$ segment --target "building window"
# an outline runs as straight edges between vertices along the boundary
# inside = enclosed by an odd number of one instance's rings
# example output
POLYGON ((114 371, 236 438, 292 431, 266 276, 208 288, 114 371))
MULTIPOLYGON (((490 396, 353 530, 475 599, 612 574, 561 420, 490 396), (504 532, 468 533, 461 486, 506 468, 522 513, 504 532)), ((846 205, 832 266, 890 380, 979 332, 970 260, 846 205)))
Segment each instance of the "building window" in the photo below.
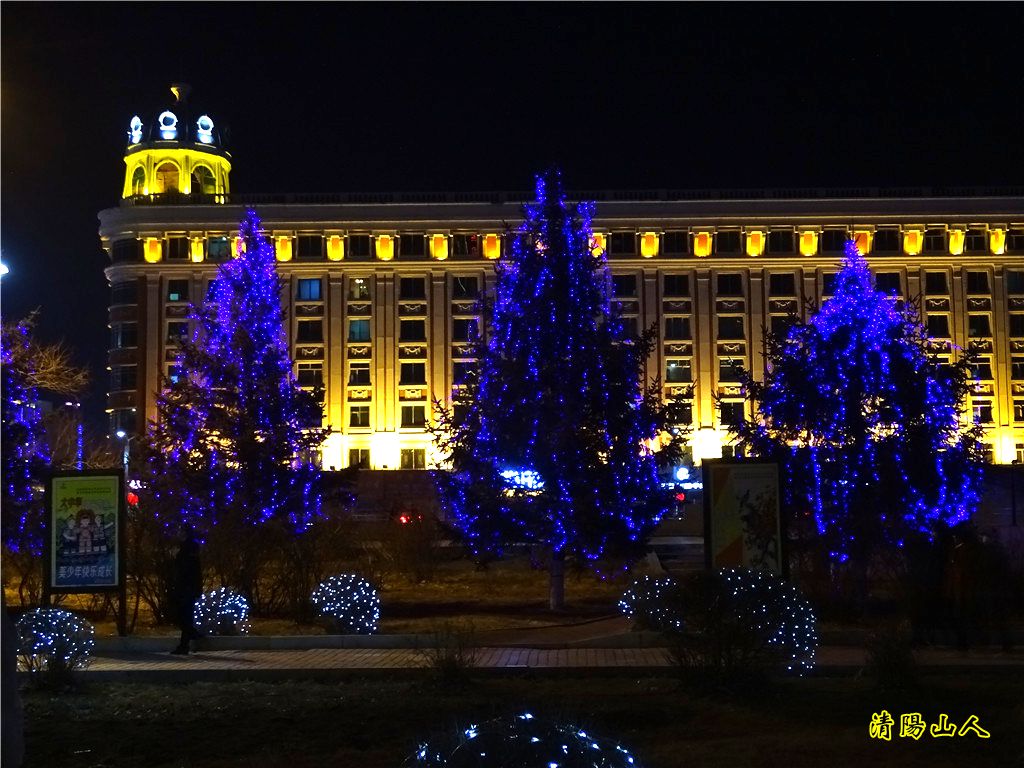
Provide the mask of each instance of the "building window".
POLYGON ((875 275, 875 285, 877 290, 890 295, 902 295, 901 278, 900 273, 896 272, 880 272, 875 275))
POLYGON ((456 257, 471 258, 479 255, 479 239, 477 234, 464 234, 453 234, 452 242, 453 255, 456 257))
POLYGON ((669 317, 665 319, 665 340, 688 340, 691 338, 690 329, 690 318, 686 317, 669 317))
POLYGON ((366 405, 358 405, 356 406, 350 406, 349 413, 349 427, 365 428, 370 426, 370 406, 366 405))
POLYGON ((423 278, 408 278, 404 277, 400 278, 399 291, 399 298, 403 300, 417 300, 425 298, 425 282, 423 278))
POLYGON ((133 281, 126 281, 112 284, 111 289, 111 304, 116 305, 123 304, 128 305, 137 303, 137 284, 133 281))
POLYGON ((743 370, 742 361, 738 359, 722 358, 719 361, 719 375, 718 380, 721 382, 739 382, 741 379, 741 374, 743 370))
POLYGON ((111 349, 119 349, 137 347, 137 322, 112 323, 110 341, 111 349))
POLYGON ((361 448, 353 448, 349 450, 349 467, 369 468, 370 464, 370 453, 369 449, 361 448))
POLYGON ((299 234, 296 238, 296 258, 302 260, 318 260, 324 258, 324 239, 322 235, 299 234))
POLYGON ((744 402, 721 402, 719 404, 721 425, 727 427, 733 427, 742 424, 744 420, 744 402))
POLYGON ((823 273, 822 278, 822 296, 834 296, 837 278, 837 273, 823 273))
POLYGON ((987 272, 982 272, 968 271, 966 274, 966 290, 968 294, 977 295, 988 295, 990 292, 987 272))
POLYGON ((185 378, 185 373, 183 367, 180 365, 171 365, 167 367, 167 372, 166 376, 169 384, 176 385, 185 378))
POLYGON ((210 237, 207 241, 207 259, 211 261, 225 261, 231 257, 231 247, 229 239, 225 236, 210 237))
POLYGON ((988 314, 970 314, 968 317, 968 336, 971 338, 980 338, 991 337, 991 333, 990 320, 988 314))
POLYGON ((453 322, 452 340, 456 342, 475 342, 479 339, 478 324, 477 319, 455 319, 453 322))
POLYGON ((848 232, 844 229, 826 229, 822 232, 821 239, 821 252, 826 253, 835 254, 844 252, 845 245, 848 239, 848 232))
POLYGON ((425 406, 418 405, 414 406, 402 406, 401 411, 401 427, 406 428, 422 428, 425 424, 425 406))
POLYGON ((876 253, 898 253, 900 250, 900 234, 898 229, 892 228, 881 228, 876 231, 874 235, 872 249, 876 253))
POLYGON ((142 253, 142 241, 138 239, 126 239, 113 242, 111 249, 111 259, 113 263, 140 262, 143 260, 142 253))
POLYGON ((185 261, 189 260, 190 254, 190 245, 188 237, 169 237, 166 242, 166 259, 169 261, 185 261))
POLYGON ((323 365, 320 363, 298 363, 297 382, 300 387, 319 389, 323 388, 323 365))
POLYGON ((369 386, 371 382, 370 375, 370 364, 367 362, 350 362, 348 384, 351 386, 369 386))
POLYGON ((425 256, 425 236, 421 233, 404 233, 399 236, 399 258, 405 258, 412 259, 425 256))
POLYGON ((741 232, 734 230, 727 230, 716 233, 715 243, 716 253, 726 255, 733 255, 741 253, 741 232))
POLYGON ((973 412, 973 419, 975 423, 988 424, 993 422, 992 402, 988 401, 980 401, 974 403, 972 408, 973 412))
POLYGON ((688 244, 689 238, 687 232, 673 231, 669 232, 665 232, 662 237, 662 252, 666 255, 680 255, 688 252, 688 244))
POLYGON ((971 366, 971 377, 976 380, 983 381, 989 381, 993 379, 992 373, 991 362, 986 359, 980 359, 971 366))
POLYGON ((425 449, 401 449, 400 454, 400 468, 409 470, 416 469, 425 469, 425 459, 426 453, 425 449))
POLYGON ((965 251, 969 253, 987 253, 988 249, 987 243, 986 232, 980 229, 972 229, 967 231, 965 242, 965 251))
POLYGON ((792 273, 774 273, 769 275, 769 296, 796 296, 795 283, 795 275, 792 273))
POLYGON ((1007 237, 1007 251, 1011 253, 1016 253, 1024 251, 1024 229, 1013 229, 1008 232, 1007 237))
POLYGON ((370 342, 370 320, 366 319, 349 320, 349 325, 348 342, 370 342))
POLYGON ((371 256, 371 239, 369 235, 365 234, 348 235, 348 255, 351 260, 364 261, 369 260, 371 256))
POLYGON ((134 390, 136 387, 136 378, 137 370, 135 365, 129 366, 112 366, 110 373, 110 385, 111 391, 121 391, 134 390))
POLYGON ((744 297, 742 275, 733 273, 717 274, 717 296, 744 297))
POLYGON ((318 301, 322 300, 322 282, 320 278, 302 278, 297 281, 297 300, 302 301, 318 301))
POLYGON ((453 383, 457 385, 463 385, 471 383, 475 380, 477 369, 477 362, 455 362, 453 365, 453 383))
POLYGON ((413 362, 404 362, 400 364, 400 385, 421 385, 426 383, 425 363, 413 362))
POLYGON ((408 320, 404 319, 400 321, 400 330, 399 341, 404 342, 426 341, 425 320, 408 320))
POLYGON ((690 297, 689 276, 684 274, 666 274, 664 277, 664 296, 668 298, 677 297, 690 297))
POLYGON ((635 275, 614 275, 612 279, 613 296, 618 297, 635 297, 637 294, 637 281, 635 275))
POLYGON ((793 315, 772 315, 769 319, 769 331, 778 338, 784 338, 788 335, 789 331, 798 320, 793 315))
POLYGON ((945 254, 947 246, 946 231, 941 228, 931 228, 926 230, 924 241, 924 252, 930 254, 945 254))
POLYGON ((1011 358, 1011 379, 1017 381, 1017 380, 1024 381, 1024 356, 1015 356, 1011 358))
POLYGON ((473 276, 455 276, 452 280, 453 299, 476 299, 479 295, 479 283, 477 277, 473 276))
POLYGON ((692 368, 690 359, 681 359, 679 360, 668 360, 666 368, 666 383, 688 383, 692 381, 692 368))
POLYGON ((610 237, 609 246, 610 254, 614 256, 636 255, 636 236, 635 232, 613 232, 610 237))
MULTIPOLYGON (((1014 400, 1013 404, 1014 422, 1024 422, 1024 400, 1014 400)), ((1020 455, 1022 450, 1024 450, 1024 444, 1017 444, 1017 461, 1024 463, 1024 458, 1020 455)))
POLYGON ((1024 271, 1007 270, 1005 273, 1005 282, 1008 295, 1024 295, 1024 271))
POLYGON ((132 409, 116 409, 111 412, 110 417, 110 428, 113 435, 118 431, 123 431, 127 433, 135 433, 137 426, 136 412, 132 409))
POLYGON ((218 287, 218 283, 217 279, 211 279, 207 284, 207 290, 205 296, 205 300, 210 303, 214 302, 218 287))
POLYGON ((929 295, 948 295, 947 272, 929 272, 925 274, 925 292, 929 295))
POLYGON ((167 301, 172 302, 188 302, 190 298, 189 280, 176 279, 167 281, 167 301))
POLYGON ((1009 316, 1009 335, 1012 337, 1024 337, 1024 314, 1016 313, 1011 313, 1009 316))
POLYGON ((795 252, 795 248, 794 233, 789 230, 774 230, 769 232, 767 242, 767 252, 773 254, 791 254, 795 252))
POLYGON ((349 281, 348 299, 354 301, 365 301, 370 299, 370 283, 369 278, 354 278, 349 281))
POLYGON ((718 339, 731 340, 745 338, 744 327, 744 319, 740 316, 725 316, 718 318, 718 339))
POLYGON ((296 343, 323 343, 323 323, 319 320, 302 320, 297 323, 296 343))
POLYGON ((947 315, 941 314, 934 315, 929 314, 927 318, 927 333, 929 337, 934 338, 942 338, 940 339, 950 338, 949 327, 949 319, 947 315))
POLYGON ((189 339, 189 323, 186 321, 171 321, 167 323, 167 335, 166 340, 168 344, 176 345, 189 339))

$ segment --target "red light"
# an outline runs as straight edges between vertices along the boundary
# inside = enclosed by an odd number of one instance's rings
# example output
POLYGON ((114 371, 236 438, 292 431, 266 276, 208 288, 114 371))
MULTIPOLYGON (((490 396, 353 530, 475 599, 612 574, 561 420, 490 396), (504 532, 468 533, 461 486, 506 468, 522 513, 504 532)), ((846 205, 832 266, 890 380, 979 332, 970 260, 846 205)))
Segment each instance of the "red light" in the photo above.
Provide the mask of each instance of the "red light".
POLYGON ((399 518, 399 522, 403 524, 406 524, 410 522, 410 518, 406 515, 402 514, 399 518))
POLYGON ((682 503, 686 501, 686 492, 677 492, 675 495, 675 501, 682 503))
POLYGON ((137 506, 139 501, 138 496, 133 492, 127 492, 126 499, 129 506, 137 506))

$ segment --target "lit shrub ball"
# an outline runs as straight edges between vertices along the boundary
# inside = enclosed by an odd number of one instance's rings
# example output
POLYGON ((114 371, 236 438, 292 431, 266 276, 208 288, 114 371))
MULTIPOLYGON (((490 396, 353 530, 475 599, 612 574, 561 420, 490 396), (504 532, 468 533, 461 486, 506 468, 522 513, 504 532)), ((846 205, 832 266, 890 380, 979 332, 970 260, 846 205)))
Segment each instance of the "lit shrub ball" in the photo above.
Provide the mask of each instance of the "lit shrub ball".
POLYGON ((671 576, 659 577, 643 576, 635 581, 623 594, 618 604, 623 615, 633 620, 637 628, 661 631, 677 631, 683 629, 683 614, 680 584, 671 576))
POLYGON ((697 580, 700 588, 688 593, 687 630, 695 630, 711 637, 713 644, 719 644, 714 633, 731 638, 732 643, 741 640, 748 649, 764 648, 772 660, 779 660, 787 672, 803 675, 813 670, 818 642, 815 613, 811 605, 795 586, 772 573, 741 568, 726 568, 697 580))
POLYGON ((639 768, 640 763, 630 750, 614 742, 597 738, 588 731, 575 726, 537 718, 527 712, 519 715, 491 720, 478 725, 472 724, 451 733, 420 744, 404 763, 405 768, 534 768, 639 768))
POLYGON ((370 582, 354 574, 342 574, 327 578, 316 587, 311 595, 311 601, 318 616, 327 621, 330 630, 338 634, 374 634, 377 630, 380 614, 380 599, 377 591, 370 582))
POLYGON ((249 633, 250 627, 248 619, 249 613, 249 606, 246 599, 234 591, 221 587, 203 595, 195 602, 193 613, 194 626, 201 635, 220 636, 235 636, 249 633))
POLYGON ((47 674, 56 677, 88 666, 94 643, 95 631, 93 625, 85 619, 65 610, 52 608, 38 608, 21 616, 16 622, 17 650, 21 664, 34 675, 47 674))

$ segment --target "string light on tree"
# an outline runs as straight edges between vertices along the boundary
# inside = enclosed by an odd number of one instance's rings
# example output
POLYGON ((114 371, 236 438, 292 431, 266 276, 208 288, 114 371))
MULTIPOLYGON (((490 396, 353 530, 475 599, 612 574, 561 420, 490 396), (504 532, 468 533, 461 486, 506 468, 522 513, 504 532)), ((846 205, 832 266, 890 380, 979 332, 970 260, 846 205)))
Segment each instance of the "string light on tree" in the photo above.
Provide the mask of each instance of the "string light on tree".
POLYGON ((634 620, 637 626, 647 629, 681 631, 684 625, 679 582, 671 576, 657 578, 645 575, 635 581, 623 594, 618 604, 620 610, 624 616, 634 620))
POLYGON ((201 635, 222 636, 234 636, 248 634, 250 627, 248 619, 250 609, 248 602, 243 596, 222 586, 204 594, 196 601, 193 611, 194 626, 201 635))
POLYGON ((93 625, 85 619, 65 610, 52 608, 38 608, 21 616, 16 623, 17 641, 17 650, 21 663, 34 677, 47 676, 56 682, 66 681, 68 676, 74 671, 86 668, 90 662, 90 656, 95 643, 95 631, 93 625))

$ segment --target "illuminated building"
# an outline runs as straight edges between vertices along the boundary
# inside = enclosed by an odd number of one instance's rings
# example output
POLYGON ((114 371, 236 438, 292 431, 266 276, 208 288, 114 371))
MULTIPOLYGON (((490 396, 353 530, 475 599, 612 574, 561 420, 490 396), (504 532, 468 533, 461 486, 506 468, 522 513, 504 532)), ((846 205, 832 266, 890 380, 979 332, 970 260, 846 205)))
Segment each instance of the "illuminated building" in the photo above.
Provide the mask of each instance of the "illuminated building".
MULTIPOLYGON (((201 301, 222 260, 231 257, 232 238, 247 205, 257 208, 276 250, 285 292, 297 377, 303 386, 324 386, 326 421, 336 430, 324 447, 323 466, 340 468, 359 461, 378 469, 431 467, 435 458, 424 426, 431 417, 431 401, 445 398, 471 367, 470 344, 481 330, 475 299, 492 284, 493 262, 505 249, 505 222, 514 225, 529 193, 385 194, 232 194, 229 187, 230 160, 208 115, 190 115, 181 100, 157 118, 131 121, 121 205, 100 212, 100 238, 112 261, 106 272, 112 289, 109 411, 113 429, 140 430, 154 415, 159 373, 174 377, 175 340, 189 331, 188 301, 201 301)), ((730 454, 728 426, 743 410, 735 369, 762 369, 761 328, 782 328, 791 312, 806 317, 807 302, 827 298, 848 237, 867 254, 879 287, 920 302, 929 333, 942 356, 975 341, 982 351, 968 417, 984 421, 993 461, 1004 463, 1024 458, 1024 190, 858 190, 748 190, 721 194, 708 191, 580 192, 578 198, 597 200, 595 245, 607 248, 616 301, 638 329, 656 323, 662 337, 648 374, 662 376, 668 396, 695 386, 691 405, 693 459, 730 454)))

